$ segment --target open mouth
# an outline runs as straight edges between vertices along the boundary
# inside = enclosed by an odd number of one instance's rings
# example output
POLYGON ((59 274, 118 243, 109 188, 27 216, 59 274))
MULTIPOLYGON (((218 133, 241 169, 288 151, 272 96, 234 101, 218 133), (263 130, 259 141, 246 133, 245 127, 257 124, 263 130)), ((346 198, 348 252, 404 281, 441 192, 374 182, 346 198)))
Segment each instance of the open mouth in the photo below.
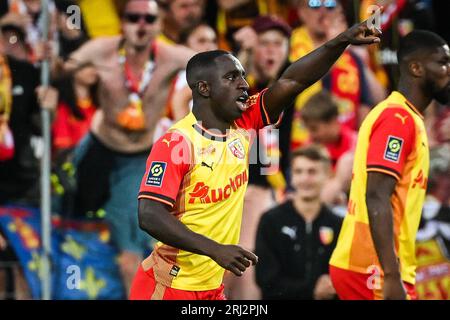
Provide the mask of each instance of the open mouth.
POLYGON ((137 32, 137 36, 140 40, 142 38, 146 35, 146 31, 144 30, 138 30, 137 32))
POLYGON ((246 102, 248 100, 249 96, 247 92, 245 92, 240 96, 236 99, 238 106, 241 111, 246 111, 247 107, 246 102))
POLYGON ((268 68, 272 68, 274 66, 275 62, 275 60, 273 59, 268 59, 266 63, 266 64, 268 68))

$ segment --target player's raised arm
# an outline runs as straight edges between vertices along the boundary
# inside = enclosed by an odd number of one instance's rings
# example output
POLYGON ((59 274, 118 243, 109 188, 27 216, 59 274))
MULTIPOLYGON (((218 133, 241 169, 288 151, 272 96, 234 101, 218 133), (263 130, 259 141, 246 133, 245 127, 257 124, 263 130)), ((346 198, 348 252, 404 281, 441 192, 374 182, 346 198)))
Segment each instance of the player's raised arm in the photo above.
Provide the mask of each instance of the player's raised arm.
POLYGON ((272 121, 276 122, 283 109, 292 105, 297 95, 324 76, 344 51, 349 44, 358 45, 363 45, 376 43, 380 42, 380 31, 373 28, 369 28, 367 22, 366 21, 355 25, 302 58, 293 63, 287 68, 278 81, 273 84, 266 93, 264 99, 266 108, 272 121))

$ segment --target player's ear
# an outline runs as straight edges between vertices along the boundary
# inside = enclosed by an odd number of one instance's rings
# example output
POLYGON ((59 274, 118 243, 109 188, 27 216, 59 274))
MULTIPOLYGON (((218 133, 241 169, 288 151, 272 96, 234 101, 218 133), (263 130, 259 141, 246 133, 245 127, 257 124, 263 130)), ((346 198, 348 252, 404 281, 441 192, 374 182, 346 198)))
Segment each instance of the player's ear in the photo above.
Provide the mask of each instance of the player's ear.
POLYGON ((202 96, 206 98, 210 96, 210 87, 207 81, 198 81, 197 84, 197 88, 196 88, 198 93, 202 96))
POLYGON ((423 76, 424 74, 424 69, 422 63, 421 63, 418 61, 411 61, 408 66, 409 66, 409 70, 411 74, 415 77, 419 78, 423 76))

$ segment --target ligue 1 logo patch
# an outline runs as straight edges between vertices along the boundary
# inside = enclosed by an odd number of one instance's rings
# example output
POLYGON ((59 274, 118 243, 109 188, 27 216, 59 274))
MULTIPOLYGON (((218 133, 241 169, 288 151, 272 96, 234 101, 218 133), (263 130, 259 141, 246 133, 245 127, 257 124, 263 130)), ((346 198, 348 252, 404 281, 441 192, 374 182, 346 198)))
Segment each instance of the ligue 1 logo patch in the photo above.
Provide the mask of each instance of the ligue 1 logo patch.
POLYGON ((145 184, 148 186, 161 187, 163 180, 167 163, 165 162, 157 162, 155 161, 151 163, 149 171, 146 182, 145 184))
POLYGON ((245 155, 245 150, 243 145, 240 139, 236 139, 234 140, 227 145, 234 156, 240 159, 244 159, 245 155))
POLYGON ((402 148, 403 144, 403 139, 393 136, 388 136, 388 138, 384 155, 384 159, 393 162, 398 163, 399 161, 402 148))

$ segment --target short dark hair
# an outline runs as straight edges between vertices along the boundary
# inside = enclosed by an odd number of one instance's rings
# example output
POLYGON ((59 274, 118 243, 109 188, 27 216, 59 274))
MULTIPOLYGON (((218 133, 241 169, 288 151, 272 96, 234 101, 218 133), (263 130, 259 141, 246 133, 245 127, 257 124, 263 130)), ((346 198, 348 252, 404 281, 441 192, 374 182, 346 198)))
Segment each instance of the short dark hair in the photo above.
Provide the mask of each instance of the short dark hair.
POLYGON ((304 157, 312 161, 317 161, 322 162, 326 167, 331 166, 331 159, 327 150, 322 146, 318 144, 309 144, 311 145, 304 146, 294 150, 290 155, 290 159, 291 165, 295 159, 299 157, 304 157))
POLYGON ((212 51, 202 52, 195 55, 188 61, 186 69, 186 78, 189 85, 192 90, 198 81, 206 79, 206 75, 210 72, 211 68, 216 66, 215 62, 217 58, 226 55, 230 55, 230 53, 226 51, 222 50, 214 50, 212 51))
POLYGON ((445 40, 437 34, 430 31, 424 30, 414 30, 404 37, 400 39, 399 48, 397 52, 397 56, 399 65, 401 65, 407 58, 413 54, 420 52, 422 54, 428 54, 432 51, 439 47, 443 46, 447 44, 445 40))
POLYGON ((314 95, 309 99, 307 101, 301 111, 302 118, 305 122, 312 121, 327 122, 337 118, 339 113, 337 104, 336 103, 329 92, 324 90, 314 95))

